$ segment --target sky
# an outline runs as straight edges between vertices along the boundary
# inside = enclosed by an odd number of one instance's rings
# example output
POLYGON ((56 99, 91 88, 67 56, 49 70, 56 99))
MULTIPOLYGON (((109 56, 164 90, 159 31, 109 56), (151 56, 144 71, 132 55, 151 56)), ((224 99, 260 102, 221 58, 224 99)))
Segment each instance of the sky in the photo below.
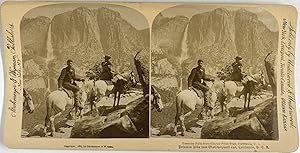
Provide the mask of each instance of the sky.
MULTIPOLYGON (((177 6, 170 8, 166 9, 163 11, 162 12, 163 15, 167 17, 173 17, 177 15, 181 15, 191 18, 193 15, 211 11, 215 9, 220 8, 216 5, 179 5, 181 6, 177 6)), ((260 8, 254 7, 246 7, 242 9, 246 9, 246 10, 256 14, 257 15, 259 20, 265 24, 270 30, 274 31, 278 31, 278 23, 274 16, 272 14, 265 10, 260 8)), ((234 11, 242 8, 240 7, 236 7, 233 6, 229 7, 223 7, 230 11, 234 11)))
POLYGON ((71 3, 67 3, 65 4, 60 4, 48 5, 40 7, 35 8, 27 12, 24 16, 24 17, 29 18, 34 18, 38 16, 45 16, 50 18, 51 20, 55 15, 60 14, 65 12, 72 11, 79 7, 85 7, 91 10, 93 9, 97 9, 103 7, 105 7, 113 10, 119 12, 123 19, 124 19, 137 29, 139 30, 147 28, 149 28, 149 26, 148 22, 144 16, 139 12, 131 8, 130 8, 123 6, 115 5, 111 4, 91 3, 83 3, 85 4, 79 3, 75 3, 69 4, 71 3))

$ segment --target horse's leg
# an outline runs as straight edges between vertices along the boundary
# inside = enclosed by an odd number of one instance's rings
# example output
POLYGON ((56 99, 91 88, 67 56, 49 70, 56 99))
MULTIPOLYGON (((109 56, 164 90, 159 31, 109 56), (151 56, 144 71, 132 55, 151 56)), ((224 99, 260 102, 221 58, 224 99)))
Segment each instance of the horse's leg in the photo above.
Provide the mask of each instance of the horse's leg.
POLYGON ((221 112, 225 111, 224 110, 224 101, 222 101, 220 102, 221 108, 221 112))
POLYGON ((49 97, 47 97, 46 104, 46 112, 47 110, 46 114, 44 127, 44 131, 42 132, 44 132, 44 136, 47 136, 47 128, 50 126, 51 122, 50 124, 50 119, 52 112, 52 103, 49 99, 49 97))
POLYGON ((247 108, 249 108, 250 104, 251 92, 247 93, 249 94, 248 97, 249 95, 248 100, 248 104, 247 108))
POLYGON ((90 107, 91 115, 93 110, 94 101, 91 101, 90 103, 90 107))
POLYGON ((246 109, 247 96, 247 92, 245 92, 244 95, 244 109, 246 109))
POLYGON ((47 136, 47 128, 49 127, 50 121, 48 117, 46 115, 45 122, 43 132, 44 136, 47 136))
POLYGON ((224 102, 223 108, 224 106, 224 108, 222 112, 224 112, 224 111, 228 113, 229 113, 229 111, 227 107, 227 106, 231 101, 233 98, 233 96, 232 95, 228 95, 228 96, 224 102))
POLYGON ((119 92, 115 91, 114 94, 114 98, 113 109, 115 106, 116 99, 117 97, 117 93, 119 92))
POLYGON ((227 98, 227 97, 223 95, 222 94, 220 98, 220 102, 221 112, 225 111, 224 110, 224 104, 227 98))
MULTIPOLYGON (((95 101, 91 101, 91 113, 93 113, 93 110, 95 108, 95 110, 97 114, 99 113, 96 103, 97 104, 97 101, 95 100, 95 101), (93 108, 93 107, 95 107, 93 108)), ((101 100, 101 98, 97 98, 98 102, 101 100)))
POLYGON ((83 110, 83 108, 80 108, 78 107, 76 108, 76 111, 75 111, 76 113, 75 114, 76 114, 75 116, 75 120, 77 120, 78 118, 81 119, 82 118, 82 110, 83 110), (77 114, 78 114, 78 115, 77 114), (78 117, 77 117, 78 116, 78 117))
POLYGON ((96 105, 96 103, 93 103, 94 106, 97 114, 99 113, 98 109, 96 105))
POLYGON ((175 119, 174 130, 174 136, 176 136, 178 131, 177 132, 178 124, 179 117, 176 113, 175 119))
POLYGON ((78 107, 79 106, 75 106, 75 120, 77 120, 78 107))
POLYGON ((118 99, 117 106, 118 108, 119 104, 121 92, 119 90, 118 95, 118 99))
POLYGON ((225 108, 227 104, 226 104, 229 98, 230 97, 224 97, 224 100, 221 101, 221 112, 224 112, 224 108, 226 110, 225 108))
POLYGON ((55 127, 54 122, 56 117, 60 116, 62 113, 63 112, 58 112, 60 113, 55 114, 57 115, 51 116, 49 120, 50 120, 51 129, 52 131, 51 130, 51 134, 53 137, 53 132, 55 132, 55 127))
POLYGON ((179 124, 178 126, 178 120, 179 122, 182 111, 182 104, 180 100, 179 102, 177 95, 176 98, 176 114, 175 118, 174 131, 174 136, 176 136, 178 132, 177 127, 178 129, 179 124))
POLYGON ((83 110, 83 109, 84 108, 80 109, 79 113, 81 114, 79 114, 80 120, 83 116, 82 112, 83 110))
POLYGON ((90 96, 94 96, 94 97, 89 99, 90 109, 91 115, 93 111, 93 106, 95 102, 96 104, 97 97, 97 93, 95 90, 96 94, 95 92, 94 95, 90 95, 90 96))
POLYGON ((186 128, 184 122, 185 117, 189 116, 192 112, 191 110, 190 112, 189 112, 185 114, 180 116, 181 125, 182 129, 183 130, 181 135, 184 136, 186 131, 186 128))

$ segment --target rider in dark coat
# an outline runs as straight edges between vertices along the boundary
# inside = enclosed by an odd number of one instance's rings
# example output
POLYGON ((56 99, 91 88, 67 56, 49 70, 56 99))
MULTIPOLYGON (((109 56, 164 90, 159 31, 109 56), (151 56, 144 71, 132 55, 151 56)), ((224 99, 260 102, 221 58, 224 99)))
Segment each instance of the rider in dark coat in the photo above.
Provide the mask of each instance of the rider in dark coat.
POLYGON ((110 61, 111 57, 109 56, 105 56, 104 59, 105 57, 105 61, 101 63, 102 69, 101 80, 111 80, 113 77, 112 69, 111 66, 112 68, 112 63, 110 61))
POLYGON ((209 88, 205 83, 204 81, 214 81, 214 79, 207 78, 205 74, 205 70, 202 66, 203 62, 203 60, 198 60, 198 66, 192 69, 191 73, 188 78, 188 86, 190 90, 192 86, 193 87, 200 90, 204 93, 204 99, 205 105, 212 109, 212 106, 209 95, 209 88))
POLYGON ((73 91, 75 96, 74 101, 75 101, 75 105, 82 107, 78 100, 79 100, 79 95, 78 91, 81 89, 76 85, 75 81, 83 81, 85 80, 77 77, 76 77, 75 73, 75 69, 72 66, 73 61, 72 60, 68 60, 67 63, 67 67, 63 68, 60 75, 58 79, 58 86, 59 90, 62 90, 62 86, 63 87, 66 89, 73 91))
POLYGON ((236 56, 235 60, 236 60, 233 64, 232 62, 233 71, 231 76, 231 80, 234 81, 242 81, 243 77, 242 72, 242 65, 240 61, 243 59, 239 56, 236 56))

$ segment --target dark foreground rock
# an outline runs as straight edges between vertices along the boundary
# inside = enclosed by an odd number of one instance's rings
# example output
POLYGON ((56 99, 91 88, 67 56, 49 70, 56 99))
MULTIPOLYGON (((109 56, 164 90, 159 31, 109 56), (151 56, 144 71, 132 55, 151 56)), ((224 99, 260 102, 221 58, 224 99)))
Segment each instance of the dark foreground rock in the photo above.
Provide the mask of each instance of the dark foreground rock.
POLYGON ((76 122, 71 132, 71 138, 82 138, 86 137, 93 138, 119 138, 142 137, 148 137, 149 125, 149 105, 148 98, 142 97, 128 104, 125 109, 117 110, 113 111, 106 116, 101 116, 91 117, 93 116, 86 117, 76 122))
MULTIPOLYGON (((234 117, 227 117, 225 118, 217 117, 208 121, 204 123, 201 134, 201 138, 206 139, 231 139, 254 140, 266 140, 277 139, 277 122, 274 122, 276 117, 276 107, 275 100, 269 99, 254 107, 253 110, 243 112, 239 114, 234 117)), ((235 111, 230 114, 237 114, 235 111)), ((241 110, 237 110, 238 113, 241 110)))

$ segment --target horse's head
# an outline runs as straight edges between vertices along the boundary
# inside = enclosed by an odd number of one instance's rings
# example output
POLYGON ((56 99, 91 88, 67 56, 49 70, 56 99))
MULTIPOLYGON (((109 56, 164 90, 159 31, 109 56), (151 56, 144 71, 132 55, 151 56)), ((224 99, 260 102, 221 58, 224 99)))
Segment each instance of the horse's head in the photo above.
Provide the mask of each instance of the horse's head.
POLYGON ((83 82, 78 82, 77 85, 79 86, 80 90, 78 91, 80 95, 79 97, 81 98, 79 99, 81 103, 85 103, 87 100, 87 93, 88 91, 86 82, 85 81, 83 82))
POLYGON ((30 113, 33 113, 34 109, 35 109, 34 104, 32 100, 32 98, 30 94, 25 90, 23 88, 23 99, 24 97, 23 102, 23 111, 26 111, 30 113))
POLYGON ((151 86, 151 98, 150 96, 151 103, 158 112, 161 112, 163 108, 163 105, 161 96, 154 87, 151 86))
POLYGON ((217 100, 217 95, 219 88, 219 87, 222 82, 223 85, 222 81, 221 79, 221 81, 207 82, 206 83, 209 88, 209 91, 208 91, 210 95, 209 96, 211 99, 211 103, 213 106, 214 108, 214 105, 217 100))

